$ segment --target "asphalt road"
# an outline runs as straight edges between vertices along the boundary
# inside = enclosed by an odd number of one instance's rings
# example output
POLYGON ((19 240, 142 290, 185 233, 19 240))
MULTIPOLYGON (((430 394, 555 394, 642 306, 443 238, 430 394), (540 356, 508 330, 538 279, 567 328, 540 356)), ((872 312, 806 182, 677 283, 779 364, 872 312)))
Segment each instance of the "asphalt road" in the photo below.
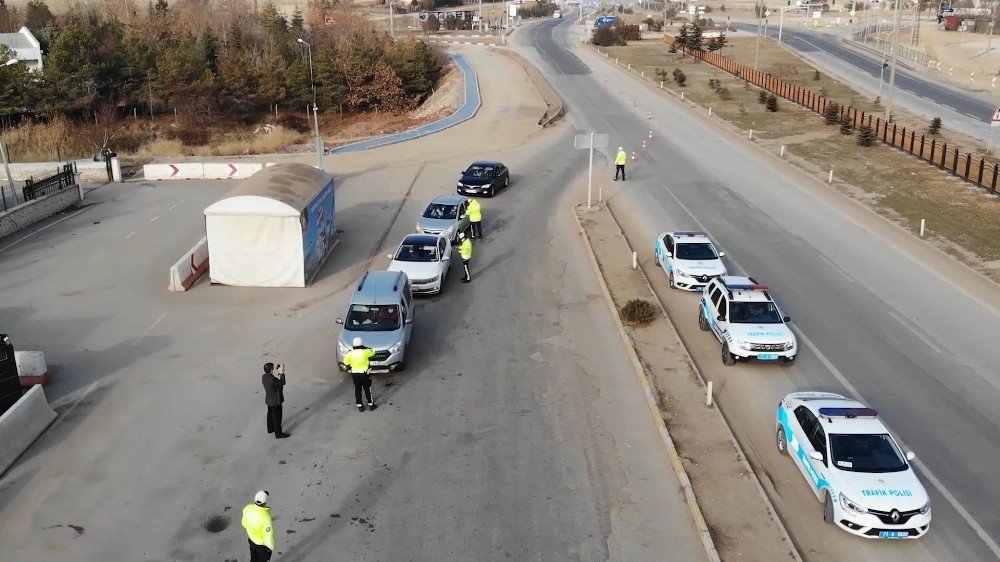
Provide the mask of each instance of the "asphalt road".
POLYGON ((442 133, 415 141, 327 159, 337 178, 337 226, 342 241, 314 285, 305 289, 251 289, 198 285, 183 295, 166 292, 168 266, 203 233, 202 209, 232 188, 227 182, 133 183, 99 188, 78 214, 60 217, 0 245, 3 329, 24 349, 44 349, 56 381, 47 390, 61 416, 0 482, 0 543, 4 562, 83 560, 231 560, 247 558, 239 511, 259 488, 271 492, 280 561, 601 560, 655 560, 668 550, 684 561, 706 556, 626 356, 569 213, 563 187, 579 177, 580 163, 559 159, 573 132, 563 127, 541 133, 534 123, 545 107, 511 60, 470 48, 466 58, 480 70, 484 101, 480 116, 442 133), (475 247, 472 284, 461 284, 455 267, 441 296, 419 300, 407 372, 376 378, 377 411, 360 414, 353 404, 351 382, 335 367, 336 324, 360 272, 388 265, 386 257, 435 195, 453 192, 456 171, 482 156, 502 159, 514 171, 511 188, 483 204, 487 239, 475 247), (291 438, 277 442, 265 433, 259 366, 266 360, 288 363, 285 416, 291 438))
POLYGON ((1000 458, 996 435, 1000 420, 1000 373, 990 351, 1000 318, 997 288, 859 206, 816 183, 674 101, 585 48, 569 21, 540 23, 514 35, 564 99, 577 130, 611 134, 611 145, 640 153, 638 163, 629 166, 630 182, 610 184, 610 153, 596 157, 598 177, 655 284, 661 288, 666 281, 650 267, 652 243, 657 232, 674 229, 706 229, 726 252, 731 271, 746 271, 771 287, 782 308, 792 317, 804 350, 795 368, 721 367, 718 343, 696 329, 696 296, 666 291, 667 306, 698 363, 719 390, 717 398, 805 557, 811 560, 996 560, 1000 521, 995 509, 1000 487, 991 475, 1000 458), (929 535, 922 540, 897 543, 860 540, 822 523, 820 506, 791 462, 774 451, 774 410, 779 398, 789 391, 819 388, 855 394, 877 409, 906 446, 918 453, 917 471, 933 499, 934 519, 929 535), (650 128, 657 133, 651 149, 645 153, 638 147, 650 128), (579 64, 577 54, 596 74, 563 73, 579 64))

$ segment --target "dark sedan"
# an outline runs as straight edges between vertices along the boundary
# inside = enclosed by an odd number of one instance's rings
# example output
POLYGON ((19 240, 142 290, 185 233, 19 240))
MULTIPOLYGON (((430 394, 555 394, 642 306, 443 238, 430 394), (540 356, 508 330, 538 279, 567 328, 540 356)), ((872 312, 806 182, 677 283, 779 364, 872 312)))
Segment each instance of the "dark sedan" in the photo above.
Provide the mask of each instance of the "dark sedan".
POLYGON ((500 189, 508 187, 510 180, 509 169, 501 163, 495 162, 480 161, 472 164, 465 171, 461 172, 461 176, 458 181, 457 190, 458 194, 473 195, 487 195, 491 197, 500 189))

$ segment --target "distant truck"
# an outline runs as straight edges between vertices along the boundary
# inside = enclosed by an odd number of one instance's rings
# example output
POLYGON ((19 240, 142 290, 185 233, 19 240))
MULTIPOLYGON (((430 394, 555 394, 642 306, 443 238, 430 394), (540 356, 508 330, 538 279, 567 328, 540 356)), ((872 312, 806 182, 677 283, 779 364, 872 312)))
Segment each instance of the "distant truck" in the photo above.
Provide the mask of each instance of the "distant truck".
POLYGON ((619 19, 615 16, 602 16, 595 19, 594 27, 608 27, 617 25, 619 19))

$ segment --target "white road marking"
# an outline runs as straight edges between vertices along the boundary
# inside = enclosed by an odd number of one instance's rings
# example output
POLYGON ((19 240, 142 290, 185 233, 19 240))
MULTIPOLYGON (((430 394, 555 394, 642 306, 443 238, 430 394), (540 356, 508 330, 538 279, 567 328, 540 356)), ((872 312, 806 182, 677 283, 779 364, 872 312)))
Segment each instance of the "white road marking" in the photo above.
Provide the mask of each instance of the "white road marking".
MULTIPOLYGON (((938 490, 948 502, 998 558, 1000 558, 1000 547, 997 543, 934 475, 929 470, 919 459, 911 462, 917 466, 934 488, 938 490)), ((868 404, 861 394, 807 336, 796 327, 789 326, 797 336, 816 356, 853 397, 863 404, 868 404)), ((661 184, 665 190, 702 230, 708 232, 698 220, 667 187, 666 184, 661 184)), ((746 276, 746 272, 738 262, 727 254, 728 260, 746 276)), ((898 434, 886 425, 890 432, 898 438, 898 434)))
MULTIPOLYGON (((95 381, 87 388, 85 392, 75 399, 65 412, 56 419, 49 428, 50 432, 64 419, 69 416, 69 415, 81 401, 89 395, 98 385, 100 381, 95 381)), ((55 403, 51 403, 51 407, 57 407, 55 403)))
POLYGON ((91 259, 91 263, 92 262, 96 261, 105 255, 105 253, 103 252, 91 259))
POLYGON ((174 210, 172 209, 176 208, 177 204, 171 206, 167 209, 170 210, 174 210))
POLYGON ((137 339, 133 341, 133 345, 136 345, 147 335, 164 319, 167 314, 166 312, 163 312, 158 319, 151 324, 137 339))
POLYGON ((822 260, 833 269, 842 276, 846 279, 851 282, 855 282, 855 280, 833 262, 823 254, 818 254, 821 260, 822 260))
POLYGON ((905 319, 890 309, 888 313, 912 333, 920 339, 930 348, 939 354, 944 352, 943 350, 927 337, 922 334, 917 330, 905 319))
POLYGON ((127 239, 128 239, 135 234, 136 234, 137 231, 133 231, 124 237, 127 239))
POLYGON ((156 216, 151 219, 150 220, 151 223, 156 221, 160 217, 156 216))
POLYGON ((30 237, 53 226, 88 210, 88 207, 71 214, 58 220, 35 231, 26 235, 23 237, 7 245, 0 249, 0 253, 16 245, 30 237))
POLYGON ((943 106, 948 108, 954 111, 958 112, 957 108, 951 106, 946 104, 942 104, 943 106))

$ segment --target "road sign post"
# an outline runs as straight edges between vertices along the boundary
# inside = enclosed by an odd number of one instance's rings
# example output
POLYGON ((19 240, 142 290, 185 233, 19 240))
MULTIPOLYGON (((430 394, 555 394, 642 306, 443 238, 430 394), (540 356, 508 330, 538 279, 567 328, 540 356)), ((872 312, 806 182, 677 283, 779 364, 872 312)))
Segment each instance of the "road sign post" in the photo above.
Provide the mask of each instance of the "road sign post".
POLYGON ((1000 126, 1000 106, 994 113, 991 119, 990 126, 991 124, 990 131, 991 131, 990 135, 989 152, 993 153, 995 152, 994 139, 994 133, 995 127, 1000 126))
POLYGON ((592 193, 592 180, 593 154, 594 148, 607 148, 609 143, 609 135, 605 134, 598 134, 592 133, 585 135, 576 135, 574 139, 574 147, 577 149, 589 149, 588 187, 587 204, 588 209, 591 209, 592 193))

